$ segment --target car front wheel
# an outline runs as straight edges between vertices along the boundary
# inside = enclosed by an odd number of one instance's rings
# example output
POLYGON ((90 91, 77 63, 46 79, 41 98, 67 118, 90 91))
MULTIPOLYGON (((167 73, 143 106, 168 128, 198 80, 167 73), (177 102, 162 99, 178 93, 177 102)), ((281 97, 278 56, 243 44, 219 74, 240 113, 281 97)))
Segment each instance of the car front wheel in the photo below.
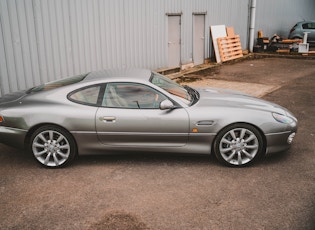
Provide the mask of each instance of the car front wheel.
POLYGON ((38 162, 44 166, 53 168, 56 167, 60 167, 64 166, 69 163, 73 160, 76 154, 76 145, 74 140, 70 133, 61 128, 56 126, 46 125, 48 126, 43 126, 39 128, 35 131, 31 137, 30 148, 33 155, 38 162))
POLYGON ((214 151, 217 158, 220 162, 226 165, 231 166, 244 166, 254 162, 262 153, 264 148, 264 144, 262 136, 258 130, 254 127, 250 125, 246 124, 234 124, 227 127, 220 131, 214 143, 214 151))

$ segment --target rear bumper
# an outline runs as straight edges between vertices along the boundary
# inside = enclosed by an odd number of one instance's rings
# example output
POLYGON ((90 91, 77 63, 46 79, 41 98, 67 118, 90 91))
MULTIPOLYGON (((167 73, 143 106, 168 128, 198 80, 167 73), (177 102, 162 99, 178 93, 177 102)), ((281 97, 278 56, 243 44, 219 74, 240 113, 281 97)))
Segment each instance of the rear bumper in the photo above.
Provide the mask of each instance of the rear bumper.
POLYGON ((290 148, 292 143, 292 138, 295 136, 292 134, 296 132, 292 130, 293 131, 287 131, 285 132, 268 134, 266 135, 266 139, 267 145, 266 154, 270 154, 272 153, 284 151, 290 148), (291 137, 291 142, 290 140, 291 137))
POLYGON ((11 146, 17 148, 24 148, 24 142, 27 131, 28 130, 15 129, 15 128, 0 126, 0 143, 11 146))

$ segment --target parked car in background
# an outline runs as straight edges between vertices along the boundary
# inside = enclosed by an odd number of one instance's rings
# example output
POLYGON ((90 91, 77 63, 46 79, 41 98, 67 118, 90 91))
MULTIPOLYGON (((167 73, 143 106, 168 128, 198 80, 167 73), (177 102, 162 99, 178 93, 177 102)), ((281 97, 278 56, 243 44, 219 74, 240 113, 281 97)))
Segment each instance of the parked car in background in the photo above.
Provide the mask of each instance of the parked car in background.
POLYGON ((301 21, 303 22, 299 22, 293 26, 291 30, 290 29, 289 39, 303 39, 304 35, 304 32, 309 32, 308 35, 308 42, 311 43, 315 43, 315 21, 301 21))
POLYGON ((101 154, 111 154, 118 151, 141 152, 150 152, 207 154, 214 153, 221 163, 231 166, 243 166, 253 162, 266 153, 283 151, 289 148, 297 130, 297 119, 286 109, 278 105, 237 92, 223 89, 207 88, 194 89, 188 86, 182 86, 164 76, 149 70, 138 70, 124 69, 97 71, 52 82, 21 92, 3 96, 0 100, 0 142, 12 146, 28 149, 36 160, 44 166, 53 168, 63 166, 72 161, 76 155, 101 154))

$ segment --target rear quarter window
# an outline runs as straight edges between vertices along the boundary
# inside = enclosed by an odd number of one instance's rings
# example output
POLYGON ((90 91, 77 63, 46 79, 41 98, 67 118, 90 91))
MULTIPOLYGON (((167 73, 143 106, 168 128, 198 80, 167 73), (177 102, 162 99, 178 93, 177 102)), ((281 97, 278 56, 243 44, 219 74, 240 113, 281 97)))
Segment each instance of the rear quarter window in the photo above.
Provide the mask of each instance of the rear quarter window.
POLYGON ((88 105, 97 106, 100 96, 101 86, 99 85, 95 85, 97 86, 92 86, 77 90, 69 94, 68 99, 72 101, 80 104, 84 104, 88 105))

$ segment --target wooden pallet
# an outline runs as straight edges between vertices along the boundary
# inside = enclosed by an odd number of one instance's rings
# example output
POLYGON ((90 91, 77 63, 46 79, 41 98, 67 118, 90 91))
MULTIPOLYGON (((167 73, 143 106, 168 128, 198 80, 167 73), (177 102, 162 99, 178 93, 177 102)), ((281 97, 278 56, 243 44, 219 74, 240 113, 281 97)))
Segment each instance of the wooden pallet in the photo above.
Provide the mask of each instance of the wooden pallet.
POLYGON ((217 40, 218 44, 219 51, 222 62, 223 62, 239 58, 243 57, 243 55, 240 40, 240 36, 238 35, 234 35, 234 36, 218 38, 217 40))
POLYGON ((301 43, 304 41, 301 39, 285 39, 280 41, 283 43, 301 43))
POLYGON ((290 49, 280 49, 275 51, 278 53, 290 53, 290 49))
POLYGON ((302 56, 315 56, 315 51, 310 51, 307 53, 303 53, 302 56))

